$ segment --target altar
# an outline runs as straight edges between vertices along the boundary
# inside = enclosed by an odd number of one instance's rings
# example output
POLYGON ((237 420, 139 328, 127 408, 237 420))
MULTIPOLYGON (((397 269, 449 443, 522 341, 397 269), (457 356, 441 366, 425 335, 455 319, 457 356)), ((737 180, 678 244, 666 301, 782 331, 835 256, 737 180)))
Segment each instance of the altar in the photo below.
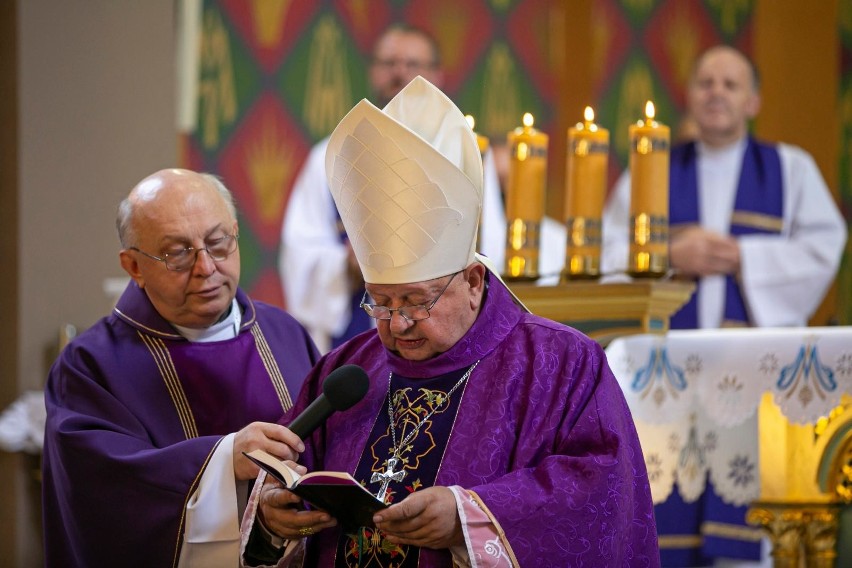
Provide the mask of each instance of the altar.
POLYGON ((685 504, 696 502, 705 492, 708 479, 715 493, 725 504, 749 507, 747 518, 753 528, 705 518, 696 534, 662 535, 661 550, 702 546, 704 555, 711 558, 733 540, 755 540, 768 533, 773 543, 774 566, 798 566, 801 559, 808 566, 833 566, 840 506, 852 500, 852 354, 852 327, 783 329, 740 329, 673 331, 663 334, 641 334, 614 339, 606 349, 609 363, 621 385, 634 416, 646 460, 655 506, 675 494, 685 504))

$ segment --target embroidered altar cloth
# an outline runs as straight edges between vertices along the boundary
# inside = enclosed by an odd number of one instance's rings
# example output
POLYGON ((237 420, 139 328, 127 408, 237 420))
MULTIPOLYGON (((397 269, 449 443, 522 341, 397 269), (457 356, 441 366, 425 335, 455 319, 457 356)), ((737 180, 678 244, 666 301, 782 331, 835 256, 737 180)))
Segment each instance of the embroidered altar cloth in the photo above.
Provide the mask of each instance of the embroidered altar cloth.
POLYGON ((645 457, 655 504, 664 502, 676 487, 685 502, 695 502, 703 492, 708 474, 722 500, 733 505, 745 505, 759 497, 757 409, 764 392, 769 392, 789 422, 811 425, 839 404, 842 394, 852 392, 852 327, 810 327, 802 328, 696 330, 671 331, 665 335, 644 334, 615 339, 606 350, 610 365, 624 392, 634 417, 645 457))

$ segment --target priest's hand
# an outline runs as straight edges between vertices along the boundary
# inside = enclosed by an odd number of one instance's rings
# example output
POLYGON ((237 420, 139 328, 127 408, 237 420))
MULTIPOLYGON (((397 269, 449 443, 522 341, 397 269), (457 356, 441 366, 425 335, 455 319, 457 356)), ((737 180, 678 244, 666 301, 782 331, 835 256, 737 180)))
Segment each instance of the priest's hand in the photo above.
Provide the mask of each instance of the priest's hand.
MULTIPOLYGON (((269 531, 287 540, 299 539, 316 533, 323 529, 335 526, 338 522, 326 512, 318 510, 305 510, 301 500, 298 496, 282 487, 277 481, 269 478, 262 488, 258 504, 258 517, 262 525, 269 531)), ((291 467, 296 464, 289 464, 291 467)))
POLYGON ((455 497, 448 487, 436 486, 412 493, 402 501, 375 514, 373 518, 378 528, 382 530, 390 542, 397 544, 404 544, 437 549, 441 549, 463 544, 464 540, 455 497))
POLYGON ((261 422, 253 422, 236 433, 234 438, 233 457, 234 474, 237 480, 248 480, 256 478, 259 471, 258 467, 242 454, 248 452, 257 449, 261 449, 283 460, 290 460, 297 461, 300 453, 304 450, 304 445, 298 436, 285 427, 277 424, 261 422))
POLYGON ((740 254, 738 242, 734 237, 722 235, 698 226, 692 226, 681 231, 673 232, 670 245, 670 257, 672 266, 686 275, 694 277, 734 274, 738 273, 740 265, 740 254))

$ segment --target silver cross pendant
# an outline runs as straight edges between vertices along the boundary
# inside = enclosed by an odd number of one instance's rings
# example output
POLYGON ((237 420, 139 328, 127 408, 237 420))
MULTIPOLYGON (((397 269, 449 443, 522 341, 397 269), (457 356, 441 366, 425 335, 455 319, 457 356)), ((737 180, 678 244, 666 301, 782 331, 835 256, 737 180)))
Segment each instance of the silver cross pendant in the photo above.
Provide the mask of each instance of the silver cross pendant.
POLYGON ((394 473, 394 467, 400 462, 396 457, 392 457, 387 460, 385 472, 374 472, 371 478, 371 483, 382 482, 376 496, 381 502, 386 502, 389 485, 391 481, 401 482, 406 475, 406 471, 403 469, 394 473))

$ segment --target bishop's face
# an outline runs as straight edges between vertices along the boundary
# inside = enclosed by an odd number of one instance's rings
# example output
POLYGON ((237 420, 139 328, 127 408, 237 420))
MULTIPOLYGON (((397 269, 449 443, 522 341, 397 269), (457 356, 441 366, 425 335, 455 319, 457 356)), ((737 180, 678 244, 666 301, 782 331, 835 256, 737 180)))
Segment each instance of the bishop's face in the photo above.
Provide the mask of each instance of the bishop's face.
MULTIPOLYGON (((410 321, 392 311, 391 320, 377 320, 377 331, 384 346, 405 359, 414 360, 427 360, 448 350, 464 336, 476 320, 483 297, 485 267, 478 263, 474 263, 456 276, 431 309, 429 319, 410 321)), ((366 284, 367 291, 373 303, 391 308, 406 306, 430 304, 447 284, 452 276, 448 275, 437 279, 409 284, 366 284)))

